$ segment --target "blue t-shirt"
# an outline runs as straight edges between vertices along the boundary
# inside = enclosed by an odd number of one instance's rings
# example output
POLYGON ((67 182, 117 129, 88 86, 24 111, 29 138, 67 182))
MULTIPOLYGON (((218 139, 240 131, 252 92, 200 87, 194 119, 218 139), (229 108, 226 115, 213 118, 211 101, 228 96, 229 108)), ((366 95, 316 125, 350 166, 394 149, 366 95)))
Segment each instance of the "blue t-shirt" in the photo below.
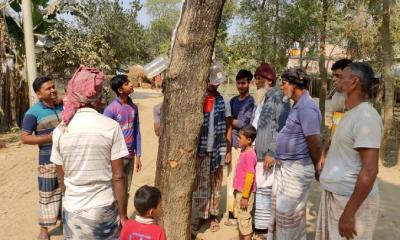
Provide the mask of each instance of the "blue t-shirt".
POLYGON ((231 114, 234 119, 238 120, 238 124, 237 128, 233 128, 232 133, 232 143, 233 147, 238 148, 239 148, 238 139, 238 134, 239 130, 250 123, 253 111, 254 106, 255 106, 253 97, 249 95, 250 96, 248 96, 242 100, 239 99, 239 96, 235 96, 230 100, 231 114))
POLYGON ((322 116, 318 107, 314 101, 310 96, 308 92, 306 92, 293 107, 290 112, 285 125, 279 133, 278 133, 276 145, 276 153, 275 158, 279 160, 291 160, 289 161, 300 160, 308 163, 312 163, 306 138, 308 136, 320 134, 320 128, 322 116))
MULTIPOLYGON (((63 110, 62 104, 56 105, 55 108, 51 108, 39 101, 30 108, 25 114, 22 125, 22 131, 32 134, 33 133, 38 136, 47 135, 53 131, 59 124, 61 119, 60 115, 63 110)), ((45 144, 39 144, 39 165, 51 164, 50 159, 52 145, 50 142, 45 144)))

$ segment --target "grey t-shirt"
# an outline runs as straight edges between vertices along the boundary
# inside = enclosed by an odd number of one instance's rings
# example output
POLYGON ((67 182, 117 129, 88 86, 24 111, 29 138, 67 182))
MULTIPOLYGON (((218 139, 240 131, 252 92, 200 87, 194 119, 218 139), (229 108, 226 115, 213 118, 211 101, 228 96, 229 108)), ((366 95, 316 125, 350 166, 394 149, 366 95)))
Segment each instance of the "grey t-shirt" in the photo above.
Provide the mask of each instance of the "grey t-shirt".
MULTIPOLYGON (((365 102, 346 112, 340 122, 334 134, 327 157, 326 161, 321 174, 320 179, 321 187, 326 190, 344 196, 349 196, 353 193, 357 179, 361 169, 360 155, 356 148, 380 148, 381 141, 383 133, 383 126, 381 117, 369 103, 365 102)), ((376 180, 369 196, 374 196, 379 193, 376 180)))

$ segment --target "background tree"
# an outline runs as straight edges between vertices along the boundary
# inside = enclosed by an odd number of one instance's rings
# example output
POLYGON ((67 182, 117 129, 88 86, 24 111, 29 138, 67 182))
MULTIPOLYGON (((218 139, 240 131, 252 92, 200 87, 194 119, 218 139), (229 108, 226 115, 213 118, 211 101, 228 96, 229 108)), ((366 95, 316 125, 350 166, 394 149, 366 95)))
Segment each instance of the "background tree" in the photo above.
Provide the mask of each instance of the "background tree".
POLYGON ((180 8, 181 0, 148 0, 145 4, 146 9, 148 14, 152 17, 152 21, 148 30, 147 37, 151 51, 151 55, 154 57, 160 55, 167 55, 171 44, 171 37, 176 25, 180 12, 180 8))
POLYGON ((321 85, 322 91, 320 92, 319 107, 322 115, 321 128, 325 129, 325 107, 327 91, 327 78, 328 78, 326 65, 326 43, 327 33, 326 28, 328 20, 328 16, 330 5, 330 4, 329 0, 322 0, 322 17, 319 28, 319 68, 321 85))
MULTIPOLYGON (((3 121, 5 129, 9 128, 13 130, 17 130, 22 117, 27 107, 29 107, 29 96, 27 100, 25 94, 28 89, 27 84, 24 80, 23 66, 25 62, 25 52, 23 28, 22 16, 21 1, 3 1, 0 8, 1 22, 5 21, 5 25, 4 29, 7 33, 6 42, 1 42, 2 45, 6 43, 5 48, 9 59, 8 64, 0 66, 5 74, 1 74, 0 79, 5 82, 1 95, 2 99, 0 101, 5 112, 5 115, 3 121)), ((32 19, 34 35, 42 34, 48 29, 52 27, 56 21, 55 15, 51 14, 47 15, 41 11, 48 4, 49 0, 32 0, 32 19)))
POLYGON ((195 168, 200 129, 203 117, 202 108, 209 70, 219 23, 225 0, 190 0, 184 2, 182 16, 178 26, 175 40, 170 57, 171 61, 164 96, 164 103, 162 109, 162 129, 160 138, 157 164, 156 183, 163 193, 163 213, 161 217, 161 223, 166 229, 169 240, 191 239, 190 225, 192 194, 194 181, 196 174, 195 168))
POLYGON ((62 21, 48 32, 54 43, 54 47, 48 49, 45 55, 45 62, 47 66, 47 73, 71 74, 78 65, 83 64, 100 68, 109 73, 113 73, 116 68, 125 68, 136 63, 142 63, 147 61, 151 58, 148 49, 148 44, 145 38, 145 29, 137 20, 137 15, 141 8, 139 0, 135 0, 131 1, 128 9, 124 9, 120 1, 96 0, 83 0, 78 4, 79 14, 74 15, 73 20, 68 22, 62 21))
POLYGON ((235 14, 236 6, 235 1, 233 0, 227 0, 224 6, 217 34, 216 42, 215 47, 215 58, 223 62, 225 66, 229 66, 229 59, 226 53, 228 52, 229 46, 228 42, 229 38, 229 27, 230 27, 235 14))
POLYGON ((383 146, 381 154, 383 162, 385 166, 392 166, 396 164, 397 160, 398 142, 396 137, 396 133, 397 129, 394 119, 394 80, 393 76, 391 72, 392 62, 392 42, 390 27, 390 21, 391 11, 390 13, 391 1, 389 0, 382 0, 382 25, 381 29, 382 43, 382 56, 383 70, 382 75, 384 83, 385 90, 384 107, 384 136, 382 146, 383 146))
POLYGON ((318 32, 319 19, 321 14, 320 9, 320 5, 318 1, 312 0, 300 0, 287 3, 283 4, 282 16, 279 22, 279 33, 281 38, 286 46, 293 46, 295 42, 299 43, 300 52, 299 63, 300 67, 304 67, 303 64, 303 53, 305 48, 310 46, 313 41, 316 32, 318 32))

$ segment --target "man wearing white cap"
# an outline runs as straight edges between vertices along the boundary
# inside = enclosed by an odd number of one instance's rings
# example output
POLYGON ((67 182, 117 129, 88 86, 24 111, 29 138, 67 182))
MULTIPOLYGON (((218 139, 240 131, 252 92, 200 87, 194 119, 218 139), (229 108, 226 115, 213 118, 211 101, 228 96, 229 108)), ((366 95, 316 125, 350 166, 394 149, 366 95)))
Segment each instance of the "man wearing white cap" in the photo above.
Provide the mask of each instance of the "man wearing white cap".
POLYGON ((201 128, 199 146, 198 145, 197 174, 195 189, 193 195, 193 199, 195 211, 195 221, 192 225, 192 231, 198 231, 208 218, 209 219, 211 232, 219 231, 219 223, 217 217, 219 215, 220 195, 221 187, 223 176, 223 166, 225 162, 226 150, 226 112, 227 110, 224 99, 218 91, 219 85, 223 82, 225 78, 221 71, 217 66, 218 64, 214 63, 211 69, 207 91, 205 99, 203 124, 201 128))

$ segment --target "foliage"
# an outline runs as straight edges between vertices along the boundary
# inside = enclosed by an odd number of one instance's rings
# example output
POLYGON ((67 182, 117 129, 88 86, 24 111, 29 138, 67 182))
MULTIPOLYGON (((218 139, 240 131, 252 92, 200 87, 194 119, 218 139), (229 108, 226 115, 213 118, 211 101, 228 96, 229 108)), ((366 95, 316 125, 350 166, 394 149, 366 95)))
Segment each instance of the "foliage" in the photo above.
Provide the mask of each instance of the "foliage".
POLYGON ((215 46, 215 58, 221 61, 226 65, 230 64, 229 63, 229 59, 226 53, 229 49, 228 40, 229 35, 229 31, 228 31, 233 19, 235 13, 236 7, 235 2, 232 0, 227 0, 225 3, 222 14, 221 19, 218 30, 215 46))
POLYGON ((144 32, 143 26, 138 23, 137 18, 138 13, 142 7, 139 0, 131 0, 129 9, 123 9, 122 4, 117 0, 112 1, 106 0, 86 0, 81 3, 84 10, 90 18, 78 18, 79 27, 87 32, 103 36, 106 41, 115 52, 115 57, 118 62, 118 65, 123 65, 139 61, 147 57, 145 39, 143 38, 144 32))
MULTIPOLYGON (((6 22, 9 36, 16 40, 17 46, 18 46, 19 54, 24 54, 24 38, 23 29, 22 14, 21 1, 14 1, 10 4, 10 8, 7 8, 5 12, 6 18, 6 22)), ((43 34, 49 29, 53 27, 56 22, 55 15, 45 15, 42 10, 47 6, 50 1, 48 0, 32 0, 32 19, 34 34, 43 34)))
POLYGON ((318 30, 319 23, 321 16, 320 5, 318 1, 312 0, 300 0, 292 2, 283 3, 282 17, 278 23, 279 33, 280 37, 284 43, 288 46, 292 46, 295 42, 299 43, 301 49, 313 41, 315 34, 318 30))
POLYGON ((400 58, 400 15, 398 14, 400 11, 400 1, 397 1, 395 5, 394 3, 391 10, 391 21, 392 19, 391 26, 391 30, 393 38, 394 56, 398 56, 396 57, 400 58))
POLYGON ((349 16, 348 21, 346 25, 346 36, 349 43, 349 47, 355 50, 355 55, 353 56, 357 59, 362 59, 370 61, 377 60, 377 56, 379 56, 380 48, 380 36, 379 32, 380 22, 378 22, 371 13, 368 8, 368 3, 361 1, 360 3, 353 7, 349 9, 349 16))
POLYGON ((56 73, 63 74, 67 76, 71 75, 76 68, 80 65, 93 66, 97 67, 106 71, 110 71, 115 64, 115 52, 107 42, 103 35, 96 32, 89 34, 85 34, 78 29, 65 22, 60 22, 56 28, 48 32, 49 35, 54 42, 54 46, 43 54, 46 68, 47 75, 56 73))
POLYGON ((48 73, 56 72, 68 74, 81 64, 98 67, 112 74, 115 68, 126 67, 138 62, 142 63, 148 60, 149 56, 147 49, 146 40, 143 36, 145 35, 145 31, 142 25, 137 22, 137 15, 141 7, 139 0, 130 1, 130 9, 124 9, 119 1, 97 0, 82 0, 79 7, 83 14, 75 15, 74 19, 71 23, 59 22, 55 28, 48 32, 54 43, 54 47, 48 50, 46 57, 46 61, 48 68, 48 73))
POLYGON ((171 38, 180 14, 180 0, 148 0, 145 5, 148 13, 153 19, 149 28, 147 32, 146 39, 148 42, 150 53, 153 57, 160 55, 167 55, 171 42, 171 38))

